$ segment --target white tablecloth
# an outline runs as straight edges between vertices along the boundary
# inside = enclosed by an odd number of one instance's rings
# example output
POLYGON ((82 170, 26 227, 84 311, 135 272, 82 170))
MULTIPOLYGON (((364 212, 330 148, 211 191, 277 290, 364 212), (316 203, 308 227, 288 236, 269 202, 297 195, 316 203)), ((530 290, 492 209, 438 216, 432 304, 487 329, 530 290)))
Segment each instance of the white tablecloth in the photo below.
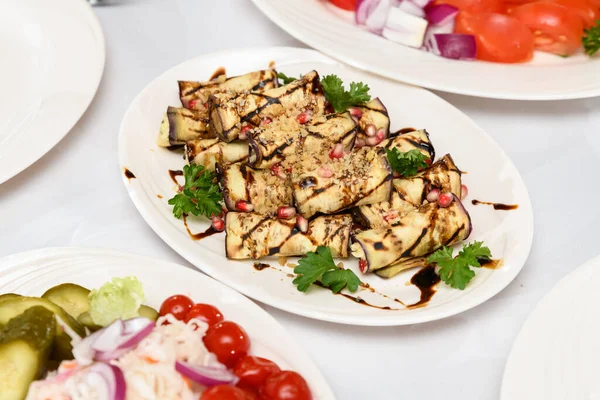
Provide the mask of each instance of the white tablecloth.
MULTIPOLYGON (((524 320, 541 297, 563 276, 599 251, 600 208, 595 204, 600 191, 598 175, 600 158, 600 99, 558 102, 515 102, 480 99, 439 93, 446 99, 474 119, 501 145, 519 169, 529 189, 535 213, 535 237, 532 252, 522 272, 511 285, 490 301, 465 313, 439 321, 412 326, 387 328, 352 327, 310 320, 265 306, 298 340, 322 370, 339 399, 403 399, 490 400, 498 398, 505 362, 512 344, 524 320)), ((126 192, 117 160, 117 139, 120 121, 130 102, 145 85, 165 70, 194 56, 227 48, 280 45, 303 46, 268 20, 248 0, 112 0, 117 5, 95 8, 105 32, 107 52, 105 73, 97 95, 87 112, 63 141, 33 166, 0 186, 0 256, 31 249, 52 246, 90 246, 120 249, 161 258, 189 265, 156 236, 134 207, 126 192)))

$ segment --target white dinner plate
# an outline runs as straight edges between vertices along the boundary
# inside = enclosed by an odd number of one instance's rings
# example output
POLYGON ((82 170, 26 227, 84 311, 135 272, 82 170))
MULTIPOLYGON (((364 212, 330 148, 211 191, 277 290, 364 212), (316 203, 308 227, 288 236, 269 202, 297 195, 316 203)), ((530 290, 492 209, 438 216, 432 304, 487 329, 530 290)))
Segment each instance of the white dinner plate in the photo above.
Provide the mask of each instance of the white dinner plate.
POLYGON ((320 372, 301 347, 277 321, 253 302, 229 288, 202 274, 178 264, 118 251, 99 249, 67 247, 41 249, 13 255, 0 259, 0 293, 15 293, 23 295, 40 296, 50 287, 63 283, 75 283, 91 289, 96 288, 113 277, 136 276, 142 283, 146 297, 146 304, 158 309, 164 299, 175 294, 185 294, 197 302, 209 303, 220 309, 226 319, 239 323, 248 333, 251 340, 251 354, 269 358, 275 362, 283 369, 290 369, 300 373, 308 382, 315 399, 329 400, 334 399, 334 395, 320 372))
MULTIPOLYGON (((468 309, 490 298, 511 282, 523 265, 531 247, 533 228, 531 205, 526 188, 514 165, 494 142, 466 116, 452 106, 426 90, 401 84, 348 68, 313 50, 289 48, 256 48, 210 54, 187 61, 164 73, 149 84, 133 101, 122 122, 119 146, 119 155, 122 172, 126 168, 135 175, 136 179, 123 178, 130 196, 145 220, 167 244, 201 270, 241 292, 260 301, 287 311, 313 318, 348 324, 371 325, 394 325, 409 324, 442 318, 468 309), (428 306, 409 310, 378 295, 362 289, 356 294, 368 302, 380 306, 390 306, 396 310, 383 310, 365 306, 314 286, 305 294, 298 291, 292 283, 292 269, 278 264, 277 259, 267 261, 273 267, 260 271, 254 270, 252 261, 231 261, 224 256, 224 232, 195 242, 187 233, 182 220, 175 219, 167 200, 175 194, 176 186, 169 175, 168 170, 180 170, 184 164, 181 154, 160 148, 156 144, 160 122, 168 105, 179 106, 177 80, 206 80, 219 67, 224 67, 231 76, 267 67, 273 60, 279 70, 293 77, 315 68, 322 76, 334 72, 346 82, 363 81, 370 86, 372 95, 380 97, 388 109, 393 130, 410 126, 429 130, 438 157, 450 151, 458 166, 465 171, 464 183, 469 186, 471 199, 485 200, 520 205, 515 211, 494 211, 491 207, 466 205, 473 219, 474 230, 470 240, 483 240, 492 250, 493 255, 504 260, 505 266, 497 271, 481 270, 465 292, 441 286, 428 306)), ((360 277, 379 292, 413 305, 419 298, 419 290, 414 286, 405 284, 416 271, 410 270, 387 281, 372 275, 360 277)), ((206 230, 210 223, 205 218, 188 218, 190 229, 194 233, 206 230)), ((344 261, 345 266, 358 270, 356 259, 344 261)))
POLYGON ((84 113, 96 93, 103 72, 105 56, 104 39, 100 25, 91 8, 85 0, 19 0, 15 1, 0 1, 0 53, 2 57, 0 70, 0 183, 11 178, 38 160, 63 138, 84 113))
POLYGON ((600 284, 600 257, 596 257, 581 266, 561 280, 540 302, 524 324, 511 350, 505 369, 500 400, 594 400, 600 398, 600 381, 598 377, 598 356, 600 352, 600 292, 597 288, 600 284))
POLYGON ((600 95, 600 80, 596 78, 600 69, 600 57, 590 58, 582 53, 566 59, 537 51, 532 61, 524 64, 503 64, 478 61, 459 61, 442 58, 421 50, 397 44, 370 32, 354 24, 354 13, 338 9, 325 0, 253 0, 257 7, 274 22, 297 39, 320 51, 357 68, 376 73, 386 77, 415 85, 448 92, 489 98, 523 100, 555 100, 593 97, 600 95))

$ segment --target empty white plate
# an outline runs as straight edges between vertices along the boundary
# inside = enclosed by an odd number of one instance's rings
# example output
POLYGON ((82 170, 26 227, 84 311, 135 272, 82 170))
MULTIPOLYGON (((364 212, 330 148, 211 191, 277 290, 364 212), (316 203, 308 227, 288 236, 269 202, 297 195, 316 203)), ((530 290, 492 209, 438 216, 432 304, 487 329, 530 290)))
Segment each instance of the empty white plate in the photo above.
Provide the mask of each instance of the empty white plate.
POLYGON ((85 0, 20 0, 16 1, 0 1, 0 73, 0 183, 6 181, 26 168, 44 155, 64 137, 84 113, 96 93, 103 72, 105 56, 104 39, 100 25, 91 8, 85 0))
POLYGON ((283 369, 291 369, 300 373, 307 381, 315 399, 334 399, 334 395, 320 372, 301 347, 278 322, 254 303, 231 289, 196 271, 177 264, 122 252, 103 249, 73 248, 47 248, 13 255, 0 259, 0 294, 12 292, 23 295, 40 296, 50 287, 63 283, 75 283, 91 289, 96 288, 113 277, 136 276, 142 283, 146 297, 146 304, 158 309, 163 300, 174 294, 185 294, 197 302, 209 303, 220 309, 226 319, 239 323, 248 333, 251 339, 251 353, 271 359, 283 369))
MULTIPOLYGON (((134 100, 124 118, 120 131, 119 158, 123 171, 127 168, 136 178, 123 176, 124 182, 134 203, 143 217, 159 236, 176 251, 204 272, 245 294, 275 307, 308 317, 342 323, 365 325, 397 325, 417 323, 441 318, 461 312, 484 302, 508 285, 520 271, 529 253, 533 234, 533 219, 529 197, 523 181, 513 164, 493 140, 461 112, 429 91, 405 85, 346 67, 313 50, 290 48, 256 48, 227 51, 201 56, 185 62, 166 72, 150 83, 134 100), (458 166, 465 172, 463 181, 469 188, 470 197, 464 202, 473 220, 474 230, 468 241, 482 240, 491 248, 493 256, 504 260, 504 266, 497 270, 481 269, 465 291, 460 291, 440 284, 436 293, 426 307, 408 309, 378 294, 362 289, 354 294, 374 305, 394 308, 386 310, 365 306, 315 286, 306 293, 299 292, 293 284, 293 270, 272 259, 267 261, 272 267, 259 272, 253 266, 253 261, 236 261, 225 258, 224 232, 195 242, 188 234, 182 220, 173 217, 172 208, 166 201, 175 194, 176 187, 168 171, 182 169, 184 162, 181 154, 158 147, 156 143, 161 119, 168 105, 179 106, 177 80, 207 80, 218 67, 225 67, 230 76, 268 67, 272 60, 280 71, 292 77, 316 69, 321 75, 336 74, 346 82, 361 81, 370 85, 372 96, 378 96, 387 107, 393 131, 405 127, 427 128, 438 157, 450 152, 458 166), (474 199, 519 205, 512 211, 497 211, 486 205, 473 206, 469 202, 474 199)), ((412 269, 387 280, 372 275, 357 274, 379 292, 412 305, 420 299, 420 292, 414 285, 406 284, 418 270, 412 269)), ((188 224, 193 233, 205 231, 209 225, 208 219, 188 217, 188 224)), ((358 271, 356 259, 347 259, 343 265, 358 271)))
POLYGON ((506 364, 502 386, 501 400, 593 400, 600 399, 600 381, 598 377, 598 357, 600 353, 600 292, 598 288, 600 284, 600 257, 596 257, 581 266, 561 280, 541 301, 524 324, 514 344, 506 364))
POLYGON ((531 62, 523 64, 503 64, 478 61, 459 61, 442 58, 417 49, 395 43, 365 30, 354 24, 354 13, 340 10, 325 0, 253 0, 257 7, 274 22, 293 36, 320 51, 355 67, 407 83, 448 92, 490 98, 522 100, 552 100, 594 97, 600 95, 600 81, 597 77, 600 69, 600 57, 589 58, 582 53, 565 59, 557 56, 538 52, 531 62))

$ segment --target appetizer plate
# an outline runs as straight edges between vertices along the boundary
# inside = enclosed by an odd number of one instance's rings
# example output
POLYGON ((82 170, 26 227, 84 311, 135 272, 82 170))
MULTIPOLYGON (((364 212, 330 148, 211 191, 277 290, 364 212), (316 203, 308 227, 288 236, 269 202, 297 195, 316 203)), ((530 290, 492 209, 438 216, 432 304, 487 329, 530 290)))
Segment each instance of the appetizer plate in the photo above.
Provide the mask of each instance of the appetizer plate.
POLYGON ((415 85, 448 92, 490 98, 520 100, 555 100, 593 97, 600 95, 600 81, 596 78, 600 62, 600 57, 590 58, 581 54, 566 59, 538 52, 530 63, 522 64, 501 64, 477 61, 460 61, 445 59, 423 51, 395 43, 372 33, 354 24, 354 14, 337 8, 325 0, 253 0, 257 7, 274 22, 294 37, 310 46, 352 66, 390 78, 415 85))
POLYGON ((511 350, 505 369, 501 393, 501 400, 588 400, 600 398, 600 382, 597 377, 597 356, 600 352, 600 344, 598 340, 600 333, 600 293, 597 289, 600 282, 600 257, 596 257, 581 266, 561 280, 540 302, 524 324, 511 350))
MULTIPOLYGON (((256 48, 210 54, 187 61, 164 73, 148 85, 132 103, 122 122, 119 143, 119 157, 125 185, 133 201, 145 220, 167 244, 201 270, 244 294, 275 307, 312 318, 341 323, 363 325, 403 325, 438 319, 464 311, 485 301, 507 286, 522 268, 531 247, 533 231, 533 217, 528 193, 516 168, 493 140, 457 109, 426 90, 401 84, 348 68, 313 50, 290 48, 256 48), (299 292, 293 284, 293 269, 273 259, 260 260, 272 266, 259 271, 253 267, 253 261, 236 261, 225 258, 224 244, 225 234, 221 233, 196 241, 191 238, 182 220, 174 218, 171 205, 166 204, 177 188, 170 176, 169 170, 181 170, 184 164, 181 154, 157 146, 158 129, 167 105, 179 105, 177 80, 206 80, 217 68, 224 67, 231 76, 267 67, 272 61, 280 71, 292 77, 314 69, 322 75, 337 74, 346 82, 361 81, 369 84, 372 96, 379 96, 388 109, 393 131, 404 127, 427 128, 439 157, 449 152, 465 174, 463 180, 471 193, 466 204, 473 220, 474 230, 469 240, 482 240, 491 248, 493 256, 504 260, 504 266, 497 270, 481 269, 465 291, 451 289, 442 284, 426 307, 407 309, 383 296, 395 297, 410 305, 420 299, 420 289, 407 283, 417 271, 412 269, 387 280, 359 273, 356 259, 344 260, 344 265, 355 270, 362 280, 372 286, 377 292, 361 289, 353 294, 376 306, 389 306, 395 310, 384 310, 363 305, 315 286, 306 293, 299 292), (486 205, 473 206, 468 202, 472 199, 518 204, 515 211, 497 211, 486 205)), ((187 221, 190 232, 204 232, 210 225, 208 219, 189 217, 187 221)), ((293 263, 296 259, 290 258, 287 263, 293 263)))
POLYGON ((79 0, 21 0, 0 2, 0 53, 11 56, 3 58, 0 80, 0 167, 0 183, 4 182, 29 166, 44 155, 64 137, 83 114, 96 93, 103 72, 105 57, 104 39, 100 25, 87 1, 79 0))
POLYGON ((282 369, 291 369, 298 372, 306 378, 316 399, 333 399, 334 395, 320 372, 301 347, 278 322, 253 302, 229 288, 193 270, 177 264, 123 252, 103 249, 77 248, 48 248, 13 255, 0 259, 0 293, 12 292, 24 295, 40 296, 49 288, 62 283, 71 282, 90 288, 95 288, 114 277, 136 276, 142 283, 146 297, 146 304, 158 309, 164 299, 175 294, 185 294, 197 302, 205 302, 217 306, 225 316, 238 323, 247 331, 251 338, 252 353, 271 359, 280 365, 282 369))

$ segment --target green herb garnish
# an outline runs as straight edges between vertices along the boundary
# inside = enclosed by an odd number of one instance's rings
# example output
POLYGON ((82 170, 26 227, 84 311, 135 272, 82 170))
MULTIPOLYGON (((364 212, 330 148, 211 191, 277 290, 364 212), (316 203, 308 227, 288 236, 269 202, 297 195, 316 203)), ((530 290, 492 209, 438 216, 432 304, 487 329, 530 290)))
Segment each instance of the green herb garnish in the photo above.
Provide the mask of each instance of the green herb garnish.
POLYGON ((176 218, 181 218, 183 214, 203 215, 207 217, 220 214, 222 210, 221 204, 222 198, 219 188, 215 180, 215 173, 206 169, 201 165, 187 165, 183 167, 183 172, 185 179, 185 183, 182 191, 169 200, 168 204, 173 205, 173 213, 176 218))
MULTIPOLYGON (((293 82, 297 80, 296 78, 289 77, 283 73, 281 72, 280 71, 277 75, 278 79, 282 82, 281 83, 285 85, 293 82)), ((302 77, 302 75, 299 76, 302 77)))
POLYGON ((321 79, 321 83, 326 99, 332 106, 337 113, 346 111, 348 107, 362 104, 368 102, 371 98, 369 94, 369 86, 361 82, 354 82, 350 83, 350 90, 346 91, 344 87, 343 82, 337 75, 327 75, 321 79))
POLYGON ((316 252, 310 252, 300 259, 294 271, 298 275, 293 281, 299 291, 306 292, 311 285, 318 281, 324 286, 329 288, 336 294, 346 287, 352 292, 356 291, 361 282, 360 280, 352 270, 340 268, 335 264, 329 247, 319 246, 316 252))
POLYGON ((393 170, 397 172, 405 178, 412 177, 421 169, 429 167, 426 161, 429 158, 417 149, 414 149, 407 152, 400 152, 396 147, 390 150, 386 150, 388 159, 393 170))
POLYGON ((459 252, 457 257, 453 257, 453 249, 445 246, 435 252, 428 258, 428 262, 437 264, 440 267, 439 272, 441 280, 450 286, 457 289, 464 290, 466 286, 476 274, 470 267, 481 268, 480 259, 490 260, 491 256, 490 248, 483 246, 483 242, 476 241, 466 246, 459 252))
POLYGON ((597 53, 600 49, 600 20, 596 21, 596 25, 589 28, 585 30, 582 40, 585 52, 587 54, 591 56, 597 53))

